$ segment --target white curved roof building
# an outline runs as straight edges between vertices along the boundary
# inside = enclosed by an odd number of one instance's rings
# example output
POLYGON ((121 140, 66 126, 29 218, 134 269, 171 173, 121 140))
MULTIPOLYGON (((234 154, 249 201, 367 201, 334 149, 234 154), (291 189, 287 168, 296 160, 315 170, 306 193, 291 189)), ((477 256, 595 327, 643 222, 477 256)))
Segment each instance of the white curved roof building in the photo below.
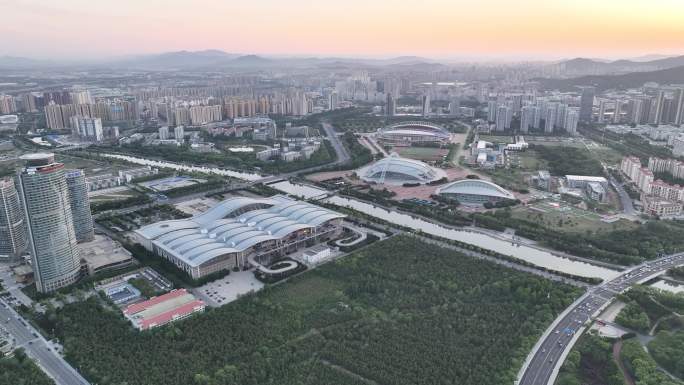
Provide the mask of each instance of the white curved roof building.
POLYGON ((436 193, 442 196, 458 200, 461 204, 483 204, 486 202, 496 202, 504 200, 516 200, 515 196, 511 193, 503 188, 491 182, 477 179, 462 179, 464 180, 455 181, 437 189, 436 193))
POLYGON ((367 166, 361 168, 357 171, 357 175, 366 182, 371 183, 400 185, 406 183, 419 183, 423 184, 441 179, 447 175, 443 170, 434 168, 422 162, 415 160, 401 157, 395 153, 392 154, 367 166))
POLYGON ((410 122, 404 122, 391 125, 378 129, 376 136, 381 141, 398 145, 410 145, 414 143, 421 144, 433 143, 440 144, 445 144, 449 143, 451 135, 447 130, 440 126, 427 122, 414 121, 410 122))
POLYGON ((167 259, 196 279, 214 272, 238 266, 242 267, 248 264, 257 265, 270 262, 272 258, 283 255, 313 241, 320 242, 337 234, 341 229, 341 221, 345 216, 336 212, 304 202, 278 195, 268 198, 255 198, 239 197, 228 199, 204 213, 188 219, 163 221, 143 227, 135 231, 141 243, 149 250, 167 259))

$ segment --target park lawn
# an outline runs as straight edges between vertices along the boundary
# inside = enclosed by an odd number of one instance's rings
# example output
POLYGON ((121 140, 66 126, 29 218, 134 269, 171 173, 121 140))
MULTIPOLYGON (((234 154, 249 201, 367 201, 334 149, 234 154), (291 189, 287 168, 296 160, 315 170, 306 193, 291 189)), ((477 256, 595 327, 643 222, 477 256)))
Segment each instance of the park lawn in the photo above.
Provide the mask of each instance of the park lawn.
POLYGON ((567 233, 597 233, 608 232, 618 230, 629 230, 637 228, 638 225, 626 219, 621 219, 612 223, 607 223, 600 220, 600 216, 594 213, 575 208, 572 208, 568 211, 562 211, 542 203, 533 203, 532 206, 541 208, 547 212, 542 212, 532 209, 528 206, 519 206, 512 209, 511 215, 515 218, 538 222, 542 222, 551 229, 567 233))
POLYGON ((246 296, 225 306, 149 332, 137 333, 118 312, 104 309, 95 299, 66 306, 46 316, 47 320, 54 320, 57 337, 64 343, 67 360, 80 368, 91 383, 142 385, 263 384, 301 385, 375 383, 381 385, 425 385, 429 384, 494 385, 512 383, 526 355, 551 320, 581 294, 581 290, 425 243, 408 236, 397 236, 374 244, 341 259, 246 296))

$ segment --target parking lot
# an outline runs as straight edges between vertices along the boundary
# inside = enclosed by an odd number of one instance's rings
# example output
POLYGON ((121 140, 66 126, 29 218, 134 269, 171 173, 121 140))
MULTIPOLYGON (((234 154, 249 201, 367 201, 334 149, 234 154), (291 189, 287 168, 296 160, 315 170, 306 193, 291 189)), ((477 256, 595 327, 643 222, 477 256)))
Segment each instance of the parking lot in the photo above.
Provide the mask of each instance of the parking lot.
POLYGON ((218 307, 235 300, 241 296, 250 292, 259 290, 265 285, 254 277, 253 270, 246 271, 232 272, 227 276, 194 289, 191 291, 208 305, 214 307, 218 307))

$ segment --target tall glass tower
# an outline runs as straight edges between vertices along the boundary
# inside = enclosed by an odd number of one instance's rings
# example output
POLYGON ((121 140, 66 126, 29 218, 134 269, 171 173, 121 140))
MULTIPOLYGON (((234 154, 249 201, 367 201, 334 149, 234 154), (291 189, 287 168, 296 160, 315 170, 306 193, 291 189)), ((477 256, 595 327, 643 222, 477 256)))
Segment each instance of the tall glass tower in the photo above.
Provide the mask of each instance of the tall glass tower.
POLYGON ((27 237, 25 220, 20 201, 13 178, 0 178, 0 261, 14 261, 26 251, 27 241, 27 237))
POLYGON ((94 238, 94 231, 93 222, 88 195, 88 191, 85 179, 85 173, 81 170, 68 170, 66 173, 66 180, 73 220, 75 235, 78 243, 92 241, 94 238))
POLYGON ((80 278, 80 263, 65 172, 63 164, 54 162, 54 154, 37 153, 21 156, 26 162, 26 168, 19 173, 19 187, 26 218, 34 275, 38 291, 44 293, 51 292, 74 283, 80 278))

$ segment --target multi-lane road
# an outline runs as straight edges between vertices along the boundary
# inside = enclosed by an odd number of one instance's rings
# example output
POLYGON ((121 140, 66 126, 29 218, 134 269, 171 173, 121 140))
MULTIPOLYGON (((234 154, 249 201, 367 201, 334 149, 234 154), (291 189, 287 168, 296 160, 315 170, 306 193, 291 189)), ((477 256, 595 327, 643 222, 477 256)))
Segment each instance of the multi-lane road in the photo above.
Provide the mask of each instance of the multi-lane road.
POLYGON ((13 339, 14 337, 15 348, 23 348, 31 359, 42 368, 44 372, 54 380, 57 385, 89 385, 89 383, 60 356, 48 342, 25 320, 6 303, 0 299, 0 326, 9 332, 13 339))
POLYGON ((598 315, 602 309, 611 303, 617 294, 622 292, 634 285, 645 281, 672 267, 684 264, 684 253, 663 257, 632 268, 612 280, 592 288, 559 316, 541 338, 521 370, 517 385, 544 385, 553 384, 563 361, 580 335, 589 324, 592 318, 598 315))

